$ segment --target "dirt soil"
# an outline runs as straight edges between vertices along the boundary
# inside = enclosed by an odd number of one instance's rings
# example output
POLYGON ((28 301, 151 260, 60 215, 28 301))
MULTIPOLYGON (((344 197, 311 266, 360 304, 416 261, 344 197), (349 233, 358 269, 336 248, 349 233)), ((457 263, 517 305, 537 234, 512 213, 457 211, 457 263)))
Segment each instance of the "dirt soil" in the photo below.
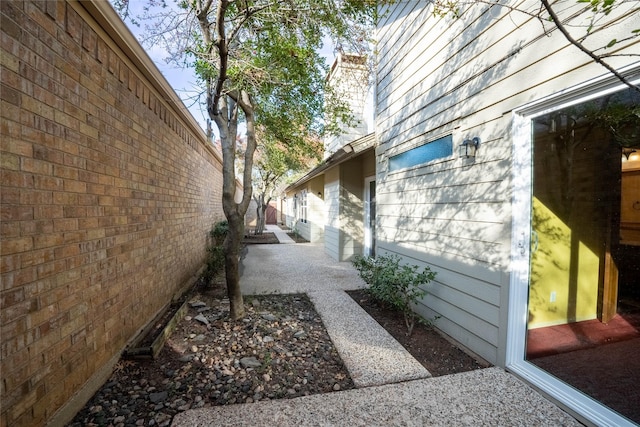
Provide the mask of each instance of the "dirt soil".
POLYGON ((487 362, 470 355, 456 346, 454 342, 446 338, 434 329, 426 325, 418 323, 414 326, 411 336, 407 336, 407 328, 402 314, 379 303, 370 296, 365 290, 348 291, 350 296, 398 341, 417 360, 435 377, 445 375, 465 372, 490 366, 487 362))
POLYGON ((279 241, 273 232, 265 232, 259 235, 251 234, 245 236, 243 240, 243 244, 278 244, 279 241))

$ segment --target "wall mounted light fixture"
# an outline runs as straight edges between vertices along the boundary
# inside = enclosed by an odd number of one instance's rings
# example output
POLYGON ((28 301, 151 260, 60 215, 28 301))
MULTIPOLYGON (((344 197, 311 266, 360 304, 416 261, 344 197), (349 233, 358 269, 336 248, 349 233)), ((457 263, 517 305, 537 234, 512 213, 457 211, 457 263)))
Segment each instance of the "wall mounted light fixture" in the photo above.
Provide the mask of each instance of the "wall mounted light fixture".
POLYGON ((623 154, 626 158, 628 161, 631 154, 636 152, 638 150, 631 148, 627 147, 623 147, 622 150, 622 156, 623 154))
POLYGON ((476 156, 476 152, 480 144, 480 140, 477 136, 473 138, 464 140, 459 147, 459 153, 460 157, 470 158, 474 158, 476 156))

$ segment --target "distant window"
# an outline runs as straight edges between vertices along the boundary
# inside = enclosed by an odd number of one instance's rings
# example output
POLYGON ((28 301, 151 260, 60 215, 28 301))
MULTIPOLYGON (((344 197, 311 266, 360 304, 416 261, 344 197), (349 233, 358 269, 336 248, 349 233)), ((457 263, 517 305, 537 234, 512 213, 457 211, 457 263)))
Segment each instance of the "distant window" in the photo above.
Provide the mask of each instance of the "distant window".
POLYGON ((450 156, 453 154, 453 147, 452 136, 448 135, 407 151, 394 156, 390 157, 389 162, 389 170, 394 171, 423 164, 433 160, 450 156))
POLYGON ((301 197, 301 201, 300 205, 301 209, 301 213, 300 218, 303 223, 307 223, 307 202, 308 204, 307 196, 307 192, 306 190, 302 192, 301 197))

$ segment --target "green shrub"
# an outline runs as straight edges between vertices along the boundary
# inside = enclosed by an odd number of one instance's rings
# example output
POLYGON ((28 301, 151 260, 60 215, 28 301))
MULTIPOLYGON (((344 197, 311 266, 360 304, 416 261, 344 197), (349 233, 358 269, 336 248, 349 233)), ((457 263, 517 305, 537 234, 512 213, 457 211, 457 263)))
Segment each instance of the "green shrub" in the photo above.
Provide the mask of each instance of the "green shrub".
POLYGON ((217 246, 221 246, 229 230, 228 221, 224 220, 216 223, 212 229, 209 234, 213 240, 213 245, 217 246))
POLYGON ((206 284, 209 285, 212 279, 224 268, 225 258, 223 243, 228 231, 228 222, 226 220, 215 223, 209 234, 211 238, 207 249, 206 268, 203 274, 206 284))
POLYGON ((375 258, 356 256, 353 262, 354 267, 358 270, 360 276, 370 287, 366 290, 373 298, 402 312, 408 331, 407 335, 411 335, 416 320, 421 318, 413 312, 412 306, 426 296, 427 292, 419 286, 429 284, 435 278, 436 273, 431 271, 429 267, 425 267, 421 272, 418 271, 419 267, 415 265, 400 265, 400 257, 396 255, 380 256, 375 258))

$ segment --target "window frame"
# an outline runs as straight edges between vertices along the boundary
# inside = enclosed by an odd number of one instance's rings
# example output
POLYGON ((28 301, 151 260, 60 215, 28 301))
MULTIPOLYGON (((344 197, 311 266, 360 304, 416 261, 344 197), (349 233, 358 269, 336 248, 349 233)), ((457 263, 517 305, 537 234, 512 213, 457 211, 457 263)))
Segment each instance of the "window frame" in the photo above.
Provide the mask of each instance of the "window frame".
POLYGON ((395 154, 388 157, 388 172, 393 174, 397 172, 425 166, 439 160, 452 158, 454 154, 453 139, 453 133, 448 134, 432 139, 425 143, 395 154), (440 148, 440 144, 447 144, 448 146, 440 148), (447 152, 442 154, 443 150, 447 152), (430 151, 434 151, 432 154, 430 151))

